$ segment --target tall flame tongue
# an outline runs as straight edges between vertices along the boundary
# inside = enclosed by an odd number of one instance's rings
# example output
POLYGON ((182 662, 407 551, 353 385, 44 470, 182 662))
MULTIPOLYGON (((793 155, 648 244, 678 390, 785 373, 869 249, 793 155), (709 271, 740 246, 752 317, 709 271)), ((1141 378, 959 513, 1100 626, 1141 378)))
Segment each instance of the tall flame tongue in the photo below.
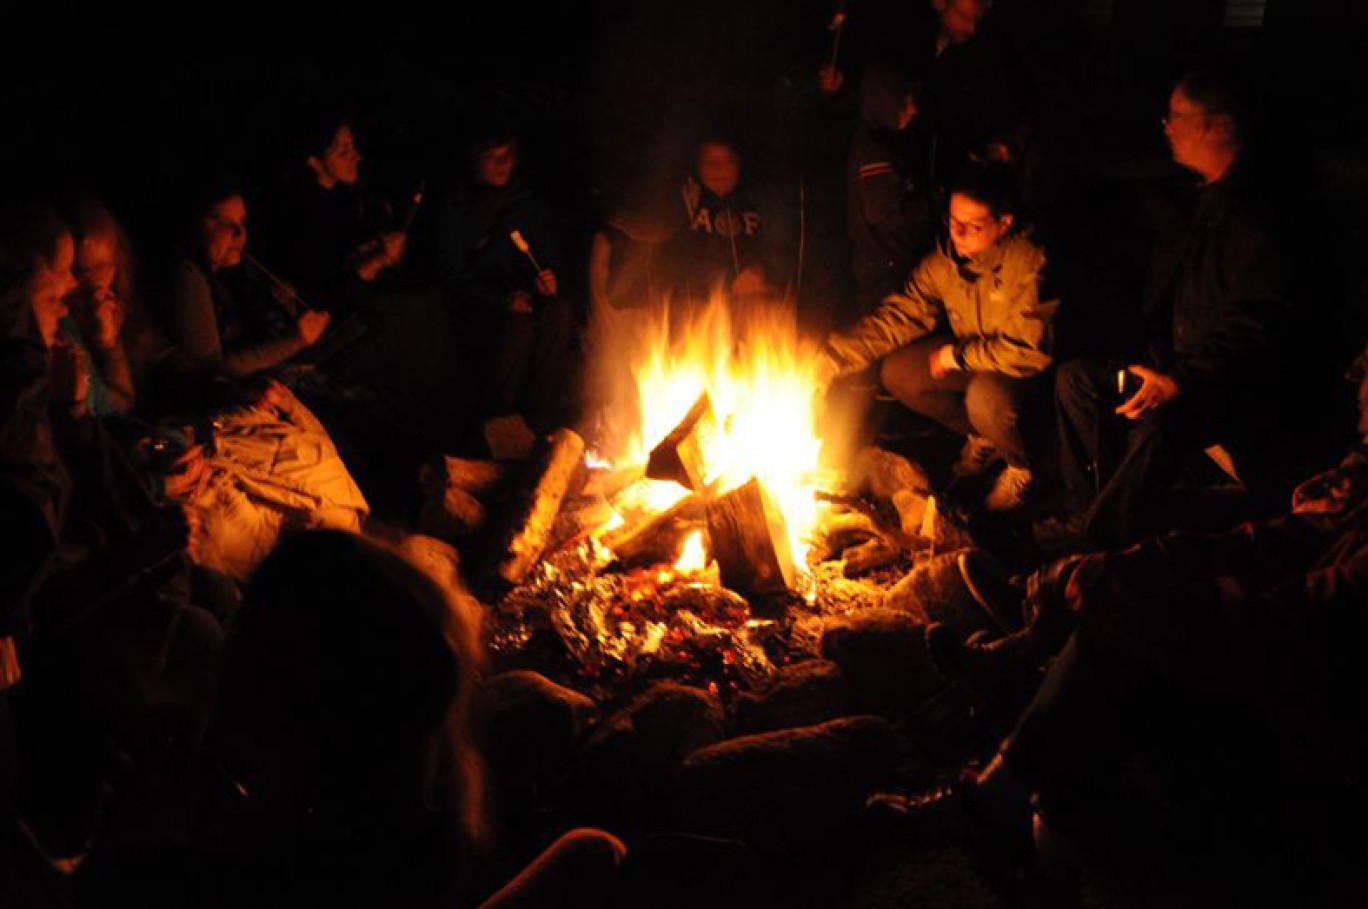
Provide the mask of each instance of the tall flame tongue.
MULTIPOLYGON (((724 301, 716 297, 684 326, 664 312, 650 327, 631 358, 640 410, 639 433, 618 460, 644 462, 652 449, 682 420, 702 392, 707 390, 721 426, 705 453, 708 478, 723 493, 757 476, 784 514, 796 565, 805 565, 809 537, 818 517, 812 480, 818 471, 821 442, 815 430, 816 349, 799 341, 793 311, 779 306, 751 307, 745 317, 733 317, 724 301)), ((650 482, 642 493, 654 509, 664 509, 685 494, 677 484, 650 482)))

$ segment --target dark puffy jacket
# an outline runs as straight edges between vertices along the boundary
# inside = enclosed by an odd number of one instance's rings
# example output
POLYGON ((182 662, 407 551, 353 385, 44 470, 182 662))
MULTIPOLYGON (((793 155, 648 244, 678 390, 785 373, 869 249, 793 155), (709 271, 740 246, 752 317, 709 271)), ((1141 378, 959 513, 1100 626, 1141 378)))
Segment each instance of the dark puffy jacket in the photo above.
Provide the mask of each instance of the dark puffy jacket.
POLYGON ((930 250, 934 240, 935 222, 932 194, 905 156, 897 122, 912 85, 906 74, 892 68, 872 67, 864 74, 861 85, 861 121, 853 140, 847 166, 849 193, 848 221, 852 248, 852 264, 862 307, 869 307, 898 290, 920 257, 930 250))

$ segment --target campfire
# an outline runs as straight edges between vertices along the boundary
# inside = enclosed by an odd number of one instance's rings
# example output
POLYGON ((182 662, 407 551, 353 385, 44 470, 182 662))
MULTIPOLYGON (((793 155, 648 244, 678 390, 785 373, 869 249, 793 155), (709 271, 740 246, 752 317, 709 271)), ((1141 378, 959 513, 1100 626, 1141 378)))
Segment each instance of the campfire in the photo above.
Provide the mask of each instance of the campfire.
POLYGON ((522 472, 504 464, 447 458, 425 470, 425 530, 439 536, 484 538, 488 573, 496 578, 493 648, 502 660, 546 670, 550 661, 592 687, 673 678, 726 694, 758 688, 781 666, 817 653, 826 617, 886 603, 893 583, 956 533, 937 512, 924 475, 903 459, 871 448, 843 466, 823 460, 815 349, 800 339, 791 313, 770 307, 735 318, 720 300, 686 317, 662 312, 625 344, 633 381, 613 390, 593 449, 572 430, 559 430, 522 472))

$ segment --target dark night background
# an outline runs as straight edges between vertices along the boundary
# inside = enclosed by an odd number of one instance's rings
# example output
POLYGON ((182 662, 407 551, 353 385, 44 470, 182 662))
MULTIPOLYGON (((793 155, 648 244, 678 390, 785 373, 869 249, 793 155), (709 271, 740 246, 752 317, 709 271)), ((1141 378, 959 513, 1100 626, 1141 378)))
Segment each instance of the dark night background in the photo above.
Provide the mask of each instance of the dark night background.
MULTIPOLYGON (((593 192, 626 170, 672 167, 673 139, 718 115, 743 127, 756 165, 797 167, 805 137, 788 115, 811 90, 813 73, 829 51, 830 0, 667 1, 585 0, 571 4, 534 5, 513 3, 335 6, 203 4, 144 14, 121 4, 86 9, 51 7, 36 16, 9 14, 0 103, 6 193, 31 195, 75 186, 104 196, 137 236, 154 233, 182 187, 210 169, 228 170, 263 186, 293 167, 283 139, 299 106, 341 99, 358 114, 366 180, 402 193, 422 175, 438 183, 461 172, 461 142, 492 115, 523 132, 528 174, 571 220, 591 216, 593 192)), ((1352 0, 1267 0, 1262 29, 1223 28, 1226 0, 997 0, 990 23, 1008 39, 1040 99, 1058 146, 1071 156, 1095 163, 1165 155, 1157 119, 1174 76, 1194 63, 1222 60, 1263 83, 1277 134, 1318 155, 1331 177, 1348 187, 1365 183, 1368 106, 1366 5, 1352 0)), ((853 0, 842 60, 856 62, 872 42, 895 34, 919 2, 853 0)))

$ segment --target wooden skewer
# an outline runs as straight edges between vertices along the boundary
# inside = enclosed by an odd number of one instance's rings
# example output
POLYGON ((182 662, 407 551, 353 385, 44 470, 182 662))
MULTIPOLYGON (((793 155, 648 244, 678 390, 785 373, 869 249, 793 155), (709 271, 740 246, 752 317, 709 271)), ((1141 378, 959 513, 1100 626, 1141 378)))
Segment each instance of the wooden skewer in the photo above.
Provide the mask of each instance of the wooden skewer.
POLYGON ((300 315, 304 312, 308 312, 312 310, 294 289, 264 266, 261 262, 244 250, 243 257, 246 262, 258 271, 280 290, 285 294, 288 299, 297 305, 294 315, 300 315))
POLYGON ((837 5, 837 9, 831 21, 829 27, 833 33, 833 44, 830 65, 834 71, 836 67, 839 53, 842 32, 847 17, 844 11, 845 2, 841 0, 837 5))
POLYGON ((510 238, 513 243, 521 252, 525 254, 538 273, 539 275, 543 270, 526 241, 519 230, 513 229, 510 233, 510 238))

